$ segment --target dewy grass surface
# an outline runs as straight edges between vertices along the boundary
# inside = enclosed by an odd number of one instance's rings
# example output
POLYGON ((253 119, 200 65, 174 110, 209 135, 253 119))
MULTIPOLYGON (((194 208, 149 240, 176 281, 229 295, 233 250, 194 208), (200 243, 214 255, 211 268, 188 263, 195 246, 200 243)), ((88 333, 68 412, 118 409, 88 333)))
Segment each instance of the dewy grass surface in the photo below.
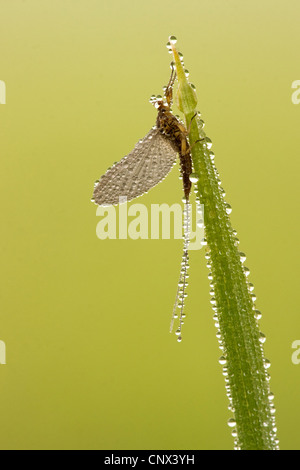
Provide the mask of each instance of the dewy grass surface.
POLYGON ((217 334, 222 352, 220 362, 223 366, 227 394, 233 416, 227 421, 231 428, 236 449, 249 450, 278 450, 278 441, 276 437, 274 398, 269 389, 269 374, 267 370, 270 364, 264 356, 263 345, 265 337, 259 330, 258 321, 261 315, 254 304, 253 286, 247 280, 249 270, 242 265, 245 260, 245 253, 240 253, 238 248, 239 242, 231 225, 229 215, 232 209, 224 200, 224 191, 220 186, 219 175, 214 163, 214 155, 211 151, 211 142, 203 131, 203 123, 198 112, 195 118, 197 100, 195 92, 187 80, 182 58, 175 49, 176 38, 170 36, 168 47, 173 54, 178 78, 178 87, 176 97, 176 103, 180 111, 184 114, 187 127, 190 125, 189 139, 191 148, 195 175, 193 179, 198 179, 196 196, 204 206, 205 235, 207 244, 206 260, 210 270, 209 277, 213 296, 211 300, 215 314, 214 319, 219 329, 217 334))

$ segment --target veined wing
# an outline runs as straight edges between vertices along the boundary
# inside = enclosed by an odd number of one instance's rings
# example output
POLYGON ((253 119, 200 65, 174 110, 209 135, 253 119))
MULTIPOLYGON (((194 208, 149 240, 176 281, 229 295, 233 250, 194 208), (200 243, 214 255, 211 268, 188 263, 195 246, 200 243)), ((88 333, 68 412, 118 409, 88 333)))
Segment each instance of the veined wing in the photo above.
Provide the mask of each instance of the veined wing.
POLYGON ((170 140, 158 131, 157 127, 153 127, 145 137, 137 143, 133 150, 117 163, 112 166, 101 178, 94 188, 93 198, 96 204, 103 206, 119 204, 120 198, 125 197, 129 201, 147 192, 165 178, 172 168, 176 160, 177 153, 174 149, 170 140))

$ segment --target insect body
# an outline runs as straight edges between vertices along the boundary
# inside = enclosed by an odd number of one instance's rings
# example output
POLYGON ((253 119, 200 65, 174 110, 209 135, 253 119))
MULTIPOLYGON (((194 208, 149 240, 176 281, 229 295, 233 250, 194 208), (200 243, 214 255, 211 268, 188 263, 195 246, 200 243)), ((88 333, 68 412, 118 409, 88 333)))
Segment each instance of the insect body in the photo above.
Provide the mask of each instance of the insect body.
POLYGON ((115 164, 96 182, 92 199, 96 204, 105 206, 119 204, 120 198, 125 198, 129 201, 145 193, 162 181, 172 168, 176 160, 177 154, 179 155, 185 197, 188 201, 191 188, 189 177, 192 172, 192 164, 190 150, 187 138, 188 133, 185 127, 171 112, 172 90, 175 79, 175 73, 172 69, 171 77, 165 92, 165 99, 155 100, 155 106, 158 112, 156 124, 143 139, 138 142, 132 151, 121 160, 115 164))
POLYGON ((92 201, 101 206, 106 206, 118 204, 123 201, 129 201, 145 193, 164 179, 174 165, 177 155, 179 156, 185 203, 184 218, 184 245, 178 289, 172 317, 171 330, 175 318, 179 318, 176 314, 176 308, 180 306, 180 314, 179 327, 176 332, 178 336, 178 341, 181 341, 181 327, 183 320, 184 299, 186 295, 188 260, 189 228, 189 197, 191 189, 190 176, 192 172, 192 163, 189 143, 187 138, 188 132, 185 126, 171 113, 172 94, 175 77, 174 69, 172 69, 171 77, 165 91, 164 100, 156 98, 153 102, 158 111, 156 124, 143 139, 138 142, 132 151, 107 171, 95 185, 92 201))
POLYGON ((171 112, 168 106, 162 103, 158 109, 158 113, 156 125, 159 130, 164 136, 168 138, 175 151, 178 153, 180 161, 181 173, 183 180, 183 187, 186 200, 188 200, 191 188, 191 183, 189 177, 192 172, 192 163, 189 145, 187 139, 187 132, 185 128, 171 112))
POLYGON ((188 132, 184 126, 171 112, 172 96, 173 85, 175 80, 175 73, 172 68, 172 73, 165 93, 166 101, 158 101, 156 105, 158 109, 158 113, 156 125, 160 132, 168 138, 174 149, 179 155, 182 179, 183 179, 183 187, 186 200, 188 202, 191 188, 191 183, 189 177, 192 172, 192 162, 189 144, 187 138, 188 132))

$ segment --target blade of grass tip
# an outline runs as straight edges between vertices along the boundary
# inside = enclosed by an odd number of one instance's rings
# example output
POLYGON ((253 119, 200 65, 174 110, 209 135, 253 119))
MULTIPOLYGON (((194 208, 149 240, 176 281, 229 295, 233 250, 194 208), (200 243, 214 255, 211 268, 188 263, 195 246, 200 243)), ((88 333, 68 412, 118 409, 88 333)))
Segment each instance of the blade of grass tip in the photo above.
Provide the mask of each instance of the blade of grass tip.
POLYGON ((265 337, 260 331, 258 321, 261 315, 256 308, 252 285, 248 280, 249 269, 242 266, 246 256, 238 250, 239 241, 229 219, 231 208, 224 200, 224 191, 220 186, 219 174, 214 163, 214 154, 210 151, 211 141, 203 131, 203 122, 197 113, 196 119, 192 119, 196 112, 197 98, 194 90, 188 82, 181 58, 175 47, 176 37, 169 37, 168 48, 172 49, 178 80, 176 103, 179 109, 185 115, 186 127, 190 127, 189 138, 195 175, 198 179, 196 186, 196 198, 204 207, 204 219, 207 248, 206 257, 210 271, 209 276, 213 297, 211 301, 214 313, 214 319, 218 330, 217 335, 222 353, 220 360, 225 378, 225 387, 230 404, 229 409, 234 413, 228 421, 234 440, 235 449, 252 450, 274 450, 279 448, 276 434, 274 397, 269 388, 270 375, 267 370, 270 364, 264 354, 263 344, 265 337))

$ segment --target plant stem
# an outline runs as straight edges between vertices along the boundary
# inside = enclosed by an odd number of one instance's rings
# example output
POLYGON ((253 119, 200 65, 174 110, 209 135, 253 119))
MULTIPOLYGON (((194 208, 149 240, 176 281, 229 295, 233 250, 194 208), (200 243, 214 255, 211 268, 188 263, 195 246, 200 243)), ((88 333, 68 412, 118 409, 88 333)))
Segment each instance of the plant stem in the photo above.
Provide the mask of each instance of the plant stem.
POLYGON ((189 137, 195 174, 198 178, 196 196, 204 206, 204 218, 207 247, 206 257, 211 271, 209 275, 213 292, 212 301, 215 321, 218 326, 218 336, 222 353, 220 360, 225 378, 227 394, 233 416, 227 423, 233 428, 236 449, 251 450, 271 450, 278 449, 274 414, 275 410, 269 387, 269 376, 267 369, 270 364, 264 357, 263 344, 265 338, 259 330, 258 321, 260 313, 255 307, 252 290, 253 286, 247 280, 249 270, 243 266, 244 256, 238 249, 238 240, 229 220, 230 207, 224 200, 224 192, 220 186, 219 176, 213 160, 214 155, 210 150, 211 142, 202 130, 203 121, 198 118, 192 119, 196 112, 197 98, 186 77, 181 60, 174 45, 176 39, 169 38, 175 62, 178 80, 176 99, 177 106, 184 114, 187 126, 191 123, 189 137))

